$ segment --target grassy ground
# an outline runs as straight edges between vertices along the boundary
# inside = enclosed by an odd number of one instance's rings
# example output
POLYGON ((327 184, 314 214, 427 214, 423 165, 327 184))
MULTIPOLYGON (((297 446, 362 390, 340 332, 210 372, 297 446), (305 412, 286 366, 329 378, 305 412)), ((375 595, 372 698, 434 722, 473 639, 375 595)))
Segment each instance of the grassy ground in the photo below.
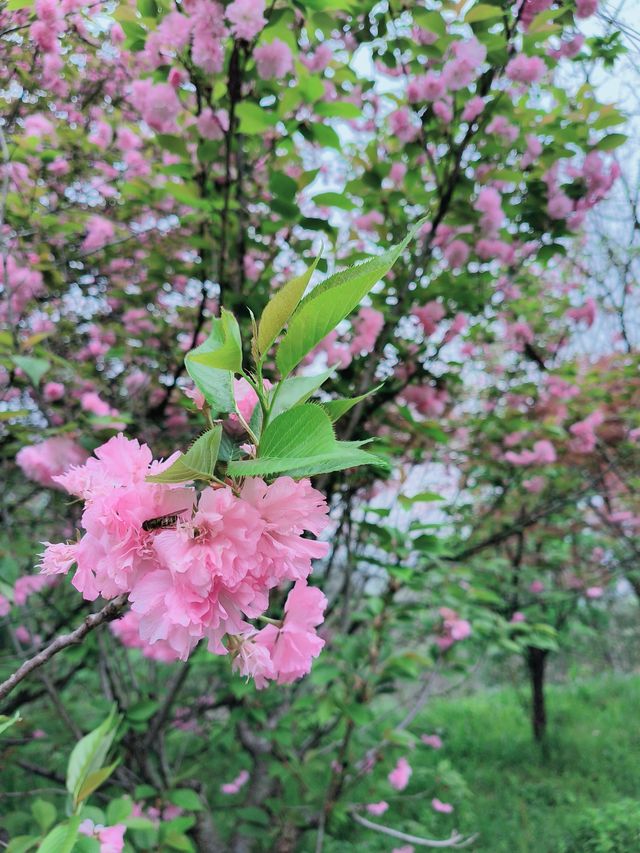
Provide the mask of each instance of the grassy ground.
POLYGON ((466 698, 441 700, 431 705, 423 722, 426 730, 440 730, 446 745, 442 752, 463 775, 469 787, 469 797, 456 808, 455 819, 442 817, 441 830, 456 824, 461 830, 478 830, 481 839, 471 848, 476 853, 558 853, 579 816, 588 808, 605 806, 628 797, 640 800, 640 678, 613 677, 548 689, 549 736, 546 756, 532 742, 524 699, 513 690, 487 692, 466 698))

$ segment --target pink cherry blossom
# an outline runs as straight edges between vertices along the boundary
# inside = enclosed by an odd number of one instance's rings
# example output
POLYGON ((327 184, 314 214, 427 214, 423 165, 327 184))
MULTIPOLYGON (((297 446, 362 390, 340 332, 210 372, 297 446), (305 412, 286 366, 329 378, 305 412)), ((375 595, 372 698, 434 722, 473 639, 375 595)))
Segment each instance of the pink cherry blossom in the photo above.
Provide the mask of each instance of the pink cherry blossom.
POLYGON ((87 818, 79 825, 78 829, 81 834, 98 839, 99 845, 100 853, 120 853, 124 848, 124 837, 127 827, 123 824, 119 824, 109 827, 104 826, 100 824, 95 824, 92 820, 87 818))
POLYGON ((485 106, 484 100, 479 96, 474 96, 466 104, 462 113, 462 120, 471 123, 477 119, 483 111, 485 106))
POLYGON ((90 217, 87 223, 87 232, 82 244, 82 249, 87 252, 92 252, 102 248, 115 239, 115 229, 113 224, 105 218, 98 215, 90 217))
POLYGON ((452 813, 454 809, 453 805, 443 802, 437 798, 433 798, 431 802, 432 807, 435 811, 446 814, 452 813))
POLYGON ((586 589, 586 594, 587 598, 592 599, 597 599, 602 597, 604 593, 603 587, 598 586, 591 586, 586 589))
POLYGON ((73 466, 81 465, 88 457, 89 453, 72 439, 65 436, 55 436, 35 445, 27 445, 21 448, 16 456, 16 462, 27 478, 32 480, 47 488, 58 489, 62 488, 56 478, 73 466))
POLYGON ((231 24, 231 29, 234 37, 248 41, 252 40, 266 25, 266 20, 264 16, 265 5, 264 0, 235 0, 226 7, 225 13, 228 20, 231 24))
POLYGON ((247 770, 242 770, 232 782, 222 784, 220 789, 223 794, 230 795, 237 794, 245 786, 251 776, 247 770))
POLYGON ((547 72, 547 66, 541 58, 536 56, 528 56, 524 54, 519 54, 508 62, 505 71, 507 77, 513 81, 528 84, 538 81, 547 72))
POLYGON ((550 464, 556 461, 556 454, 555 449, 549 440, 541 440, 535 442, 532 450, 524 450, 520 452, 509 451, 504 455, 505 460, 514 465, 520 466, 539 465, 550 464))
POLYGON ((413 308, 412 313, 419 321, 422 326, 425 335, 430 336, 436 331, 438 323, 442 320, 446 312, 444 307, 440 302, 432 301, 421 307, 413 308))
POLYGON ((327 600, 323 593, 316 588, 308 587, 304 581, 297 581, 290 593, 285 604, 285 616, 282 627, 278 629, 273 625, 268 625, 256 635, 255 642, 267 647, 276 675, 276 679, 279 684, 288 684, 310 672, 312 658, 317 657, 324 645, 324 640, 317 636, 315 629, 323 621, 327 600))
POLYGON ((63 398, 65 393, 65 388, 62 383, 54 382, 47 382, 43 388, 43 397, 48 402, 54 402, 63 398))
POLYGON ((585 19, 592 16, 596 12, 598 5, 598 0, 576 0, 576 17, 585 19))
POLYGON ((389 804, 385 801, 379 801, 381 802, 367 804, 366 809, 371 815, 379 816, 385 813, 389 809, 389 804))
POLYGON ((373 351, 377 339, 384 326, 384 315, 380 312, 370 307, 362 307, 353 322, 355 334, 350 345, 350 351, 355 356, 364 353, 369 353, 373 351))
POLYGON ((150 128, 160 133, 171 133, 176 131, 176 120, 181 110, 181 104, 174 88, 169 83, 161 83, 155 84, 149 79, 135 80, 132 85, 130 98, 132 102, 150 128))
POLYGON ((597 436, 595 431, 604 421, 604 416, 602 412, 596 410, 583 420, 575 423, 569 427, 569 431, 573 437, 569 444, 571 450, 578 453, 591 453, 595 449, 597 441, 597 436))
POLYGON ((289 73, 293 71, 293 57, 289 46, 281 40, 276 38, 272 42, 258 46, 254 52, 257 70, 260 77, 264 79, 280 79, 284 77, 289 73))
POLYGON ((395 790, 400 791, 404 790, 408 784, 413 771, 406 758, 402 757, 398 759, 398 760, 393 770, 388 775, 388 781, 395 790))
POLYGON ((477 211, 481 212, 480 225, 484 232, 489 235, 494 235, 502 225, 504 218, 504 214, 501 205, 501 197, 498 191, 492 187, 485 187, 480 190, 474 207, 477 211))
POLYGON ((437 734, 430 735, 422 734, 421 737, 421 741, 432 748, 437 750, 442 748, 443 744, 442 740, 437 734))

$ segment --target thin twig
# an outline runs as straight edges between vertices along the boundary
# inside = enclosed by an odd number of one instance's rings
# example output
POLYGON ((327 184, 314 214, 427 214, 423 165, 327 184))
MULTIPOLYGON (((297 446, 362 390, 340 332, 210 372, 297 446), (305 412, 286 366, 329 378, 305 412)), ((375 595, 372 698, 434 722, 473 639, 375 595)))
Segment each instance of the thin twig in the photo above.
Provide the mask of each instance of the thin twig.
POLYGON ((429 839, 403 832, 368 820, 355 812, 351 812, 351 816, 355 822, 365 827, 389 836, 393 838, 419 846, 434 848, 446 848, 461 849, 470 845, 477 839, 478 835, 477 833, 466 838, 454 830, 449 839, 439 840, 429 839))

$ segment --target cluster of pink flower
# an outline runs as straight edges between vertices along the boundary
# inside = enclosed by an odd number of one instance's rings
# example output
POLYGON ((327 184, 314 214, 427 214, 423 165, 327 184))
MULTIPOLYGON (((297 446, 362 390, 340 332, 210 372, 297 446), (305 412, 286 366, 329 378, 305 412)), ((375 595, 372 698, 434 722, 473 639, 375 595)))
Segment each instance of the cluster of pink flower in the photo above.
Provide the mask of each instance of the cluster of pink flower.
POLYGON ((128 592, 133 611, 115 630, 127 645, 151 648, 150 655, 161 660, 186 659, 201 639, 207 638, 212 653, 234 652, 234 668, 254 678, 260 688, 273 678, 285 684, 307 673, 324 643, 314 630, 322 621, 326 600, 320 590, 306 586, 311 569, 311 560, 326 555, 327 543, 302 537, 305 532, 317 535, 327 526, 327 506, 323 496, 308 483, 282 476, 269 485, 259 478, 247 478, 238 493, 229 486, 207 487, 198 493, 193 486, 147 482, 146 476, 160 473, 175 460, 176 454, 164 463, 153 461, 149 448, 119 434, 96 450, 95 457, 53 479, 85 502, 82 520, 84 535, 75 543, 48 544, 41 561, 44 574, 64 574, 75 564, 73 583, 86 599, 107 598, 128 592), (284 607, 284 621, 256 630, 248 620, 263 616, 269 605, 269 591, 286 582, 295 582, 284 607))
POLYGON ((355 357, 371 353, 384 326, 384 315, 372 307, 363 306, 352 322, 353 333, 349 340, 341 340, 338 331, 334 330, 319 343, 305 359, 305 363, 312 363, 317 356, 323 355, 328 366, 336 365, 340 368, 346 368, 355 357))
POLYGON ((540 440, 535 442, 532 449, 525 449, 519 452, 513 451, 507 451, 504 456, 505 460, 516 466, 525 466, 550 464, 556 461, 556 453, 553 444, 547 440, 540 440))
POLYGON ((54 436, 36 445, 27 445, 21 448, 16 456, 16 462, 27 478, 47 488, 61 488, 55 478, 65 472, 69 467, 83 464, 88 456, 88 452, 68 436, 54 436))
POLYGON ((460 618, 456 611, 446 607, 441 607, 438 612, 442 618, 441 632, 436 641, 439 648, 444 652, 456 643, 469 637, 472 631, 470 623, 467 620, 460 618))
POLYGON ((100 824, 96 824, 90 819, 83 820, 78 829, 81 834, 94 839, 99 842, 100 853, 121 853, 124 847, 124 836, 127 828, 125 824, 116 824, 112 826, 105 826, 100 824))
POLYGON ((597 436, 595 430, 602 425, 605 419, 602 412, 595 410, 588 417, 581 421, 575 423, 569 427, 569 432, 573 437, 568 445, 573 452, 587 454, 592 453, 596 446, 597 440, 597 436))

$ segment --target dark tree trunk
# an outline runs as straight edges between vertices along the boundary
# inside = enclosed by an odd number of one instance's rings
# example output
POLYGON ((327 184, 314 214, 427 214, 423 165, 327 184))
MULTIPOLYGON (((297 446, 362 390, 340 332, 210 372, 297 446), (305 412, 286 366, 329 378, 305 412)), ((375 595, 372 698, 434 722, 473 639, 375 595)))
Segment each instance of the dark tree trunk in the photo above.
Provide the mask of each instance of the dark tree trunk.
POLYGON ((545 668, 548 651, 530 646, 527 653, 527 663, 529 672, 531 688, 531 720, 534 739, 538 742, 544 741, 547 723, 544 688, 545 668))

